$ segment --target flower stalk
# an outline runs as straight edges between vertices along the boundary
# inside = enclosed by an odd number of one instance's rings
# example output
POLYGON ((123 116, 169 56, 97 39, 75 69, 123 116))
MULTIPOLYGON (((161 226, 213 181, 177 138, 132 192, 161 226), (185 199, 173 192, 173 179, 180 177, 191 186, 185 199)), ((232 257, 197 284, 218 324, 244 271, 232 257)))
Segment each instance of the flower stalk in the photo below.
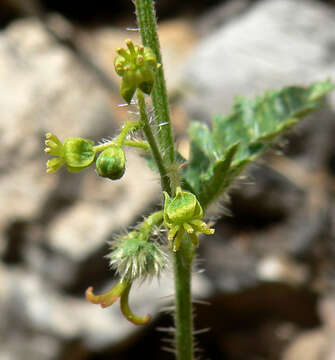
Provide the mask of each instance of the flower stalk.
MULTIPOLYGON (((185 235, 184 226, 177 235, 179 228, 174 227, 174 231, 176 230, 177 237, 174 242, 174 249, 173 253, 174 263, 175 294, 176 310, 175 316, 176 338, 176 356, 177 360, 194 360, 193 333, 193 325, 191 291, 191 272, 193 260, 194 248, 190 237, 185 235)), ((166 193, 165 197, 168 198, 175 195, 177 190, 180 168, 176 166, 174 139, 171 125, 168 102, 163 65, 155 70, 155 80, 151 95, 155 114, 156 124, 158 127, 157 136, 160 155, 156 157, 163 160, 161 167, 164 171, 159 170, 161 176, 162 188, 166 193), (170 169, 167 175, 165 169, 170 169)), ((143 45, 150 47, 153 51, 158 62, 162 65, 162 61, 158 36, 153 0, 136 0, 135 3, 137 19, 142 39, 143 45)), ((140 94, 139 105, 142 103, 143 99, 140 94)))
MULTIPOLYGON (((160 66, 155 72, 155 80, 153 89, 151 95, 155 113, 156 123, 159 128, 158 135, 160 147, 165 161, 169 164, 173 164, 175 161, 174 139, 171 124, 166 85, 163 66, 160 66)), ((141 35, 143 45, 152 49, 156 57, 158 63, 162 64, 162 59, 157 30, 157 25, 153 1, 151 0, 136 0, 135 3, 137 19, 141 35)))

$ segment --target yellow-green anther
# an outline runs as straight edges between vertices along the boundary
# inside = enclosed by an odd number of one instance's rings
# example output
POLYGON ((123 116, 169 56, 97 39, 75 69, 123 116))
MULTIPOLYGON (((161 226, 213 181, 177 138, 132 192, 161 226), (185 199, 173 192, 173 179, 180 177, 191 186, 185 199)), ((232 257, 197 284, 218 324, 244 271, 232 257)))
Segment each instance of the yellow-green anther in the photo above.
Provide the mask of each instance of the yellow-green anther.
POLYGON ((164 194, 165 198, 164 209, 164 224, 170 229, 168 233, 168 240, 170 241, 174 240, 173 249, 176 252, 179 248, 185 231, 189 235, 194 246, 198 246, 198 238, 196 233, 213 234, 214 230, 209 227, 206 223, 201 220, 203 216, 203 211, 200 204, 195 195, 189 192, 185 191, 184 192, 179 186, 176 191, 176 195, 173 199, 165 191, 164 194))
POLYGON ((61 166, 65 164, 65 162, 62 158, 56 157, 57 158, 53 158, 47 161, 47 168, 46 172, 48 173, 52 173, 55 172, 61 168, 61 166))
POLYGON ((128 48, 131 55, 132 56, 136 56, 136 53, 134 45, 131 39, 126 39, 125 42, 128 48))
POLYGON ((117 51, 117 53, 123 57, 124 59, 121 58, 121 60, 125 62, 125 61, 130 59, 130 54, 127 52, 128 51, 122 48, 118 48, 117 51))
POLYGON ((144 49, 145 49, 143 45, 139 45, 138 48, 139 53, 142 54, 144 53, 144 49))
POLYGON ((173 240, 177 232, 179 231, 180 227, 181 226, 177 225, 173 227, 172 227, 170 231, 169 229, 168 236, 168 240, 171 240, 169 241, 173 240))
POLYGON ((190 234, 194 232, 194 231, 193 227, 189 224, 188 223, 184 223, 183 226, 186 231, 186 232, 190 234))
POLYGON ((139 66, 143 64, 144 60, 143 56, 139 55, 137 58, 137 65, 139 65, 139 66))
POLYGON ((46 139, 45 144, 47 147, 43 150, 47 153, 51 155, 58 156, 60 156, 62 152, 62 145, 56 135, 49 133, 48 133, 45 135, 46 139))
POLYGON ((96 166, 97 172, 99 176, 108 178, 112 180, 118 180, 124 175, 125 169, 126 160, 124 152, 121 147, 117 146, 111 146, 102 152, 98 157, 96 162, 96 166))
POLYGON ((173 244, 173 250, 174 252, 179 251, 177 250, 181 247, 180 246, 184 233, 184 229, 182 228, 178 231, 173 244))
POLYGON ((118 48, 117 50, 118 56, 115 57, 114 64, 115 70, 120 77, 122 77, 120 88, 120 92, 123 98, 129 103, 133 97, 137 88, 141 89, 144 93, 149 94, 151 93, 154 81, 154 72, 158 65, 155 55, 151 49, 140 45, 134 45, 130 39, 126 40, 127 49, 118 48))
POLYGON ((200 220, 194 220, 190 222, 192 223, 191 224, 196 231, 202 233, 209 235, 214 234, 214 229, 212 229, 204 222, 200 220))

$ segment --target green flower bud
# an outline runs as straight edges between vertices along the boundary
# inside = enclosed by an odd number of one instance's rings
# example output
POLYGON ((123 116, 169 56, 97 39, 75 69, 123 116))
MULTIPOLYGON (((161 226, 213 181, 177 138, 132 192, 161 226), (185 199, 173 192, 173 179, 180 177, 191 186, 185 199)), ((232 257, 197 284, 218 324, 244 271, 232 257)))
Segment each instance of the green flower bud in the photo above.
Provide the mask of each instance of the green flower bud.
POLYGON ((45 146, 46 144, 45 153, 56 156, 56 157, 47 161, 47 173, 55 172, 59 169, 64 165, 66 166, 68 171, 73 172, 77 172, 82 170, 89 166, 94 160, 95 156, 94 143, 92 140, 81 138, 67 138, 63 145, 55 134, 47 133, 46 136, 45 146))
POLYGON ((169 241, 174 241, 173 250, 176 251, 179 249, 181 242, 185 233, 188 234, 194 246, 198 246, 198 242, 197 233, 213 234, 215 229, 211 229, 206 223, 201 220, 203 216, 203 211, 201 206, 195 195, 186 191, 182 191, 179 186, 176 191, 176 196, 172 199, 165 191, 164 194, 165 198, 164 209, 164 223, 169 228, 168 237, 169 241))
POLYGON ((96 164, 97 171, 99 176, 108 178, 113 180, 117 180, 121 178, 124 174, 125 170, 125 166, 126 160, 124 152, 121 147, 117 146, 111 146, 105 150, 99 155, 97 159, 96 164))
POLYGON ((195 219, 201 219, 203 215, 203 211, 200 204, 197 199, 195 195, 189 192, 183 191, 179 188, 177 191, 176 195, 172 200, 166 192, 164 193, 165 197, 164 218, 165 223, 170 224, 183 224, 195 219))
POLYGON ((157 243, 150 241, 146 233, 139 231, 134 231, 116 240, 112 244, 112 252, 107 256, 110 260, 110 264, 119 274, 121 278, 131 282, 136 279, 140 279, 143 281, 148 278, 152 278, 160 275, 161 271, 165 269, 167 264, 167 257, 166 255, 157 243))
POLYGON ((139 45, 134 45, 131 40, 126 40, 127 49, 119 48, 117 51, 119 55, 115 58, 114 63, 115 70, 118 75, 122 77, 120 92, 123 97, 129 104, 137 88, 141 89, 145 94, 150 94, 152 90, 154 82, 154 72, 155 68, 159 68, 161 66, 157 62, 155 54, 150 48, 139 45))

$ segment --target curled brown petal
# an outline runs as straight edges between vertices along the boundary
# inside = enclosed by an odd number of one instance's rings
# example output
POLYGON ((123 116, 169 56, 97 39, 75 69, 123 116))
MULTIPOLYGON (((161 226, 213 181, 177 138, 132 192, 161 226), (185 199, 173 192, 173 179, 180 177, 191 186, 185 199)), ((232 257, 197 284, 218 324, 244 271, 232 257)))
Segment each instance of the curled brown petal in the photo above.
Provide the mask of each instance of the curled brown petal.
POLYGON ((86 290, 85 295, 88 301, 94 304, 98 304, 103 308, 107 307, 111 305, 118 300, 118 299, 122 294, 125 290, 128 285, 128 283, 124 281, 120 281, 109 291, 103 294, 99 295, 95 295, 93 292, 93 287, 90 287, 86 290))

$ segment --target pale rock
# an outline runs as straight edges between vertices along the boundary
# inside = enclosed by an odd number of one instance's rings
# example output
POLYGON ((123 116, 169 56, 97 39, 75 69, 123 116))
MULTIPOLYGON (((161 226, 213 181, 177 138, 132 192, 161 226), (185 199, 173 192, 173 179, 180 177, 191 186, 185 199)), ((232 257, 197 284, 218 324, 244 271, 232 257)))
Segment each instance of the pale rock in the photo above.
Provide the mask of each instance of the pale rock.
MULTIPOLYGON (((310 0, 301 1, 291 0, 271 0, 257 2, 246 12, 227 24, 223 24, 209 35, 204 37, 185 65, 185 86, 192 88, 193 92, 186 95, 186 103, 190 114, 196 119, 209 121, 215 113, 229 114, 233 102, 233 97, 237 94, 252 96, 263 93, 267 89, 277 89, 291 84, 302 85, 335 76, 334 45, 333 30, 335 26, 335 10, 329 5, 310 0)), ((330 96, 335 109, 335 93, 330 96)))

